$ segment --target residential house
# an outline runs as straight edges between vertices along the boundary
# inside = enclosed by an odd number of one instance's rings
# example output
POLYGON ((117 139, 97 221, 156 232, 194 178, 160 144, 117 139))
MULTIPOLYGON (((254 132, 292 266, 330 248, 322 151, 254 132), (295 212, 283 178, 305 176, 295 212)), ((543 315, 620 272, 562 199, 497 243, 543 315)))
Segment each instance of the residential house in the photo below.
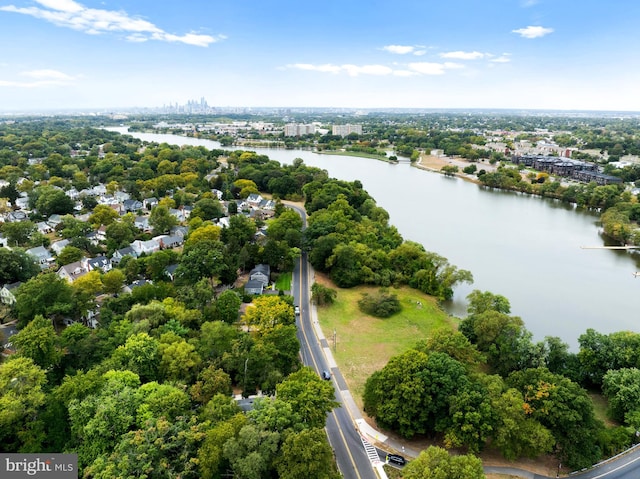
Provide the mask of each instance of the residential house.
POLYGON ((151 231, 151 227, 149 223, 149 217, 147 216, 137 216, 134 222, 134 226, 144 232, 146 232, 151 231))
POLYGON ((261 295, 264 289, 264 285, 262 281, 258 280, 250 280, 244 285, 244 290, 245 294, 254 295, 261 295))
POLYGON ((14 282, 16 283, 7 284, 3 286, 0 290, 0 302, 7 305, 12 305, 16 303, 16 299, 15 294, 18 288, 22 283, 20 282, 14 282))
POLYGON ((122 204, 125 212, 136 212, 141 209, 143 208, 143 203, 137 200, 133 199, 127 199, 122 202, 122 204))
POLYGON ((149 198, 147 198, 143 200, 143 206, 149 211, 154 207, 158 205, 159 201, 157 198, 153 197, 149 198))
POLYGON ((47 223, 55 229, 56 226, 62 222, 62 216, 58 214, 53 214, 48 218, 47 223))
POLYGON ((186 238, 189 232, 188 227, 184 226, 176 226, 170 229, 170 235, 175 236, 181 236, 183 239, 186 238))
POLYGON ((217 222, 218 225, 224 228, 228 228, 230 225, 230 217, 226 216, 228 217, 223 217, 218 219, 217 222))
POLYGON ((262 282, 264 288, 269 284, 270 278, 270 266, 266 264, 257 265, 250 271, 249 276, 250 280, 256 280, 262 282))
POLYGON ((29 220, 27 215, 26 212, 19 210, 14 210, 16 211, 12 211, 7 214, 7 221, 10 222, 17 222, 29 220))
POLYGON ((54 251, 56 255, 60 255, 60 254, 64 248, 70 244, 70 241, 67 239, 62 239, 51 244, 50 248, 54 251))
POLYGON ((88 273, 88 271, 83 265, 81 261, 77 261, 60 267, 56 274, 62 279, 64 279, 71 283, 88 273))
POLYGON ((28 196, 25 195, 20 197, 15 200, 14 205, 19 209, 23 210, 28 208, 29 200, 28 196))
POLYGON ((276 204, 275 200, 269 199, 263 199, 260 203, 259 207, 261 209, 270 211, 275 210, 276 204))
POLYGON ((168 265, 165 269, 165 273, 168 278, 172 281, 174 281, 176 271, 179 265, 176 263, 168 265))
POLYGON ((179 246, 183 244, 184 238, 181 236, 176 235, 176 236, 163 235, 159 235, 151 239, 158 241, 160 245, 160 249, 171 249, 179 246))
POLYGON ((52 253, 43 246, 39 246, 26 250, 25 252, 35 259, 37 264, 39 264, 42 270, 47 269, 54 260, 52 257, 52 253))
POLYGON ((37 231, 45 235, 54 231, 53 227, 47 223, 43 221, 36 223, 36 225, 37 231))
POLYGON ((130 199, 130 194, 125 192, 120 191, 116 191, 113 195, 117 202, 120 203, 125 203, 123 202, 130 199))
POLYGON ((113 265, 118 265, 125 256, 130 256, 134 258, 138 256, 134 249, 130 246, 117 250, 116 250, 112 256, 111 261, 113 265))
POLYGON ((65 190, 65 195, 66 195, 73 200, 75 200, 79 198, 79 193, 76 188, 72 188, 66 191, 65 190))
POLYGON ((185 213, 183 209, 179 209, 171 208, 169 211, 171 215, 172 215, 180 222, 182 222, 186 220, 187 216, 185 216, 185 213))
POLYGON ((111 261, 105 256, 98 256, 94 258, 83 258, 82 263, 85 268, 89 271, 97 270, 104 273, 110 271, 112 267, 111 261))
POLYGON ((160 243, 156 240, 152 239, 147 241, 137 240, 130 244, 131 248, 135 251, 136 255, 139 256, 143 254, 151 254, 160 250, 160 243))
POLYGON ((254 207, 258 207, 263 200, 264 198, 259 194, 250 194, 246 199, 246 203, 250 204, 249 205, 254 207))
POLYGON ((217 189, 212 189, 211 192, 216 196, 218 200, 222 200, 223 196, 223 192, 217 189))
POLYGON ((123 287, 123 291, 127 293, 131 293, 133 289, 148 284, 153 284, 152 281, 144 279, 139 279, 130 284, 123 287))

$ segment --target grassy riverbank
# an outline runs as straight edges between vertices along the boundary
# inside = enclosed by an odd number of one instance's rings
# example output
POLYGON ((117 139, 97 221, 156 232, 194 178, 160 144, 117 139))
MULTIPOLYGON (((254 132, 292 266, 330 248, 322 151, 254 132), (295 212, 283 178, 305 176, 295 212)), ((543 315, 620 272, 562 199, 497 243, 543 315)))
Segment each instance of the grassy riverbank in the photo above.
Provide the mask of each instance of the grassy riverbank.
POLYGON ((358 157, 365 158, 374 159, 391 163, 395 163, 385 156, 366 153, 362 152, 346 151, 324 150, 316 152, 319 154, 333 155, 348 156, 358 157))
MULTIPOLYGON (((456 328, 457 321, 441 309, 434 298, 407 287, 389 289, 392 293, 396 294, 402 305, 402 311, 390 318, 382 319, 366 315, 359 311, 357 303, 363 293, 378 291, 373 287, 361 286, 350 289, 338 289, 338 296, 333 306, 318 308, 319 321, 328 342, 334 352, 334 356, 342 373, 347 381, 352 394, 358 405, 362 408, 362 396, 366 379, 375 371, 383 368, 391 357, 407 350, 420 340, 427 338, 432 331, 442 328, 456 328), (334 330, 336 342, 334 347, 334 330)), ((326 280, 318 275, 315 281, 336 288, 326 280)))

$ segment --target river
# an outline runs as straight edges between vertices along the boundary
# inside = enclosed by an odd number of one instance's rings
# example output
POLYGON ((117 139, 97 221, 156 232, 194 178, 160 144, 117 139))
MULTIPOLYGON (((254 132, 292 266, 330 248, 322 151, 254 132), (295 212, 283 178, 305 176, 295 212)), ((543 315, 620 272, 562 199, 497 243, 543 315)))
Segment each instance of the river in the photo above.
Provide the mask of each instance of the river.
MULTIPOLYGON (((405 163, 395 165, 370 159, 336 155, 321 155, 310 151, 248 148, 284 164, 291 164, 295 158, 302 158, 306 164, 326 169, 332 177, 349 181, 360 180, 367 191, 390 215, 390 222, 397 227, 404 239, 419 242, 428 250, 446 257, 450 263, 473 272, 474 284, 456 287, 454 300, 444 307, 454 315, 465 316, 466 296, 473 288, 500 294, 510 299, 513 314, 521 317, 537 341, 547 336, 559 336, 576 352, 579 335, 592 328, 604 333, 622 330, 638 330, 635 319, 640 281, 631 274, 640 268, 640 256, 624 251, 584 249, 580 246, 602 246, 604 242, 597 225, 599 215, 551 200, 510 192, 490 190, 472 183, 415 168, 405 163)), ((160 143, 200 145, 210 148, 221 148, 218 142, 164 134, 128 133, 137 138, 160 143)), ((126 128, 108 128, 126 133, 126 128)))

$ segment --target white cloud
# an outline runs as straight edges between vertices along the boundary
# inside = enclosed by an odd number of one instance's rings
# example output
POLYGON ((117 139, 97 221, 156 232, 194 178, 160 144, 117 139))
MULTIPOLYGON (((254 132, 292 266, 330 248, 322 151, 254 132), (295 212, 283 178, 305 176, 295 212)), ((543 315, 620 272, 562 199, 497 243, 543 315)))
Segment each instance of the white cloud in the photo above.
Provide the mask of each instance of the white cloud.
POLYGON ((444 74, 444 67, 441 63, 421 62, 417 62, 415 63, 410 63, 409 66, 410 69, 419 73, 427 75, 440 75, 444 74))
POLYGON ((66 81, 73 80, 74 78, 62 72, 56 70, 46 69, 36 70, 22 72, 21 75, 40 80, 51 80, 66 81))
POLYGON ((59 86, 70 85, 74 82, 76 78, 56 70, 46 69, 36 70, 20 72, 20 76, 29 78, 30 79, 25 81, 9 80, 0 80, 0 87, 29 88, 35 88, 49 86, 59 86))
POLYGON ((483 53, 475 51, 471 52, 459 51, 453 51, 451 52, 440 53, 439 56, 442 58, 450 59, 467 60, 472 60, 481 59, 488 55, 483 53))
POLYGON ((451 62, 436 63, 430 62, 413 62, 401 68, 397 69, 384 65, 377 64, 363 65, 345 64, 341 65, 327 64, 319 64, 317 65, 305 63, 292 64, 286 65, 286 68, 335 74, 344 73, 353 77, 364 75, 384 76, 391 75, 401 77, 405 77, 419 75, 440 75, 444 74, 446 70, 461 69, 466 68, 462 64, 451 62))
POLYGON ((551 33, 555 30, 553 29, 540 26, 528 26, 524 28, 512 30, 512 32, 520 35, 521 37, 531 39, 542 37, 551 33))
POLYGON ((175 42, 204 47, 226 38, 222 35, 215 36, 192 33, 177 35, 166 32, 152 23, 141 18, 132 17, 124 11, 118 11, 88 8, 83 5, 72 0, 35 0, 38 4, 45 8, 35 6, 22 8, 12 5, 0 6, 0 10, 28 15, 47 21, 61 27, 69 28, 89 34, 100 34, 112 32, 123 32, 128 34, 125 38, 130 41, 138 42, 145 41, 149 39, 170 42, 175 42))
POLYGON ((369 75, 381 76, 393 74, 393 69, 387 66, 374 64, 370 65, 360 65, 346 64, 342 65, 324 64, 319 65, 307 64, 291 64, 286 67, 309 71, 314 71, 337 74, 338 73, 346 73, 350 76, 369 75))
POLYGON ((394 45, 389 45, 382 47, 382 51, 383 50, 391 53, 403 55, 408 54, 412 54, 418 56, 423 56, 426 52, 423 46, 394 45))
POLYGON ((505 53, 500 56, 495 58, 491 58, 490 62, 495 63, 509 63, 511 60, 510 55, 512 54, 506 53, 505 53))
POLYGON ((526 8, 534 6, 539 3, 539 0, 522 0, 521 2, 521 6, 524 8, 526 8))

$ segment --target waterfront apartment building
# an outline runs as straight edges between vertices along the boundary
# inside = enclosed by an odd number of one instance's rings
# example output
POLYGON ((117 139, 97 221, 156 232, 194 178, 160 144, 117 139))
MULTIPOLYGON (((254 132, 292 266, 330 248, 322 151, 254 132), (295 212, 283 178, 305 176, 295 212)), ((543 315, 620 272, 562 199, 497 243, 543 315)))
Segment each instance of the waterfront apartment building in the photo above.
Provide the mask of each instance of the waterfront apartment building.
POLYGON ((312 124, 299 124, 291 123, 285 125, 284 129, 284 133, 285 137, 289 137, 300 136, 310 134, 314 134, 316 130, 316 126, 312 124))
POLYGON ((362 136, 362 125, 358 124, 346 124, 344 125, 333 125, 332 130, 332 135, 338 135, 343 137, 347 136, 352 133, 355 133, 362 136))

